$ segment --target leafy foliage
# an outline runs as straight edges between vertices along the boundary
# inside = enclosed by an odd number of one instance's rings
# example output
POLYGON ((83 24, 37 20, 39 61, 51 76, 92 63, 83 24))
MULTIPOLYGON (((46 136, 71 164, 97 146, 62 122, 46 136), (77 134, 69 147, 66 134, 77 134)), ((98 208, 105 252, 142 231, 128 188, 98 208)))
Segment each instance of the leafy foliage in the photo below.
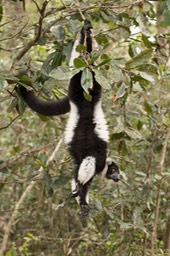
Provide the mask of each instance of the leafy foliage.
MULTIPOLYGON (((132 255, 136 256, 145 255, 170 255, 169 219, 170 191, 169 185, 170 179, 169 153, 170 149, 168 133, 170 125, 170 103, 169 32, 169 15, 170 9, 169 0, 161 1, 157 4, 153 1, 102 1, 92 0, 89 4, 86 0, 78 1, 46 1, 34 0, 24 1, 6 1, 0 0, 1 49, 0 76, 0 104, 1 108, 0 121, 0 199, 1 203, 0 214, 0 241, 2 255, 63 255, 102 255, 132 255), (14 88, 19 81, 25 86, 31 81, 35 90, 43 99, 61 98, 67 94, 68 82, 71 76, 81 70, 83 71, 82 82, 86 97, 89 101, 89 90, 92 86, 92 78, 88 68, 94 70, 97 80, 103 88, 103 106, 108 122, 110 134, 109 154, 119 165, 121 169, 121 180, 118 185, 114 183, 107 183, 97 176, 93 184, 90 196, 91 216, 87 222, 81 221, 79 217, 79 209, 74 200, 70 195, 70 183, 72 175, 72 164, 65 147, 61 144, 53 161, 48 161, 53 154, 55 146, 62 137, 67 116, 48 118, 43 117, 32 112, 28 109, 14 88), (79 56, 74 61, 74 68, 70 70, 69 61, 74 41, 82 25, 83 16, 90 19, 94 28, 94 35, 100 49, 93 52, 90 58, 85 59, 79 56), (8 225, 15 207, 31 184, 34 184, 20 206, 10 229, 8 225), (8 229, 10 234, 5 245, 4 237, 8 229)), ((80 44, 76 49, 78 54, 85 50, 80 44)))

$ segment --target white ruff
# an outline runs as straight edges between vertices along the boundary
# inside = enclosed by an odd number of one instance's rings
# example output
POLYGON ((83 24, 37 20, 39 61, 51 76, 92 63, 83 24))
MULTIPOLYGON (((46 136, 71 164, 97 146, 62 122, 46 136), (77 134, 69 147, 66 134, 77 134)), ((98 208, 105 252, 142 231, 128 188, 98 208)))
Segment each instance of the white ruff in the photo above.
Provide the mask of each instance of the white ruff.
POLYGON ((110 141, 109 140, 109 135, 108 128, 105 117, 104 116, 103 109, 102 111, 101 101, 100 101, 95 105, 94 114, 94 123, 96 124, 95 131, 99 138, 100 138, 106 142, 110 141))
POLYGON ((70 100, 70 113, 68 121, 66 127, 64 135, 64 140, 66 144, 69 144, 72 140, 74 135, 74 131, 77 125, 79 118, 78 110, 76 105, 72 102, 70 100))
POLYGON ((104 168, 100 174, 102 178, 106 178, 106 174, 108 170, 108 164, 109 166, 112 162, 111 158, 107 158, 106 161, 105 167, 104 168))
POLYGON ((95 172, 95 167, 96 159, 94 157, 90 156, 89 156, 85 158, 82 162, 78 171, 78 178, 79 182, 83 185, 85 184, 94 176, 95 172))

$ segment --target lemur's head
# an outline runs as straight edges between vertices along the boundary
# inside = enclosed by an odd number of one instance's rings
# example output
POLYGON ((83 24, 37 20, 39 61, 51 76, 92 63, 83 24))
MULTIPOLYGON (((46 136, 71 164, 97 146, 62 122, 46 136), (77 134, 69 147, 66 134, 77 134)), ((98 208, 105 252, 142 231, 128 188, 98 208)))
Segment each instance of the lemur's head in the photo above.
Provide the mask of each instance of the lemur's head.
POLYGON ((116 163, 112 161, 112 160, 108 158, 106 161, 106 172, 105 176, 107 179, 111 179, 115 181, 116 182, 118 182, 120 179, 120 172, 119 168, 116 163))

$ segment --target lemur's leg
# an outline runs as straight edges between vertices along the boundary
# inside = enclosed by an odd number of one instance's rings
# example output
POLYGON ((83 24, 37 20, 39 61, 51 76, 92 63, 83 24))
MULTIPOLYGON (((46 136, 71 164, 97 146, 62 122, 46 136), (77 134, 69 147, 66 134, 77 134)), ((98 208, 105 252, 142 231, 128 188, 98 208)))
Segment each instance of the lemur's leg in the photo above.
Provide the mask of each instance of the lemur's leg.
POLYGON ((81 209, 82 216, 83 218, 88 216, 89 212, 88 197, 88 189, 90 184, 92 180, 95 175, 96 164, 96 160, 94 157, 90 156, 89 156, 85 158, 80 165, 78 169, 77 167, 75 178, 72 182, 72 191, 74 198, 75 196, 77 200, 80 205, 81 209))
POLYGON ((74 180, 72 180, 72 193, 73 197, 75 197, 77 201, 77 202, 80 206, 81 210, 81 214, 82 218, 84 218, 88 217, 90 208, 89 205, 89 193, 88 191, 91 181, 90 181, 83 185, 78 182, 74 180))

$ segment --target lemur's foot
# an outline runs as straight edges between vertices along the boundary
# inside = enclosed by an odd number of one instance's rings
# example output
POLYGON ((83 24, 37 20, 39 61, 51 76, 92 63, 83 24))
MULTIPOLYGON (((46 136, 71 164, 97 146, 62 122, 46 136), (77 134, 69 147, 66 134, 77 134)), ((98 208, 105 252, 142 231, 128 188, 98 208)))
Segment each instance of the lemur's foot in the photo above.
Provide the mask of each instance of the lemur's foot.
POLYGON ((87 219, 89 216, 90 209, 89 205, 83 205, 79 206, 81 207, 81 218, 83 219, 87 219))

